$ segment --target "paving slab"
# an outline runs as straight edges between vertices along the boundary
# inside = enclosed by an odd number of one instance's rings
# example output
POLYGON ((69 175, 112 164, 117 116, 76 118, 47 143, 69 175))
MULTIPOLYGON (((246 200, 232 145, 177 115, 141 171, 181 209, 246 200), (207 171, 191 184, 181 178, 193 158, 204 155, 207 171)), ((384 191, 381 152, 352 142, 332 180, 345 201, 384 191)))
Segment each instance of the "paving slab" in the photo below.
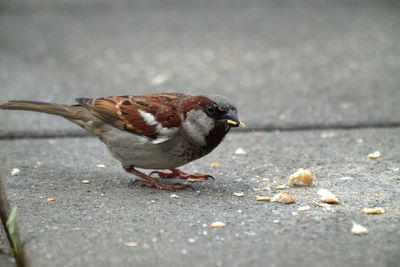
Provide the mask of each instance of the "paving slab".
MULTIPOLYGON (((259 128, 290 128, 319 126, 393 124, 399 124, 400 82, 400 10, 398 1, 287 1, 193 1, 117 1, 114 5, 107 1, 89 1, 84 4, 79 1, 36 1, 2 4, 0 22, 1 41, 0 52, 0 102, 12 99, 26 99, 74 104, 73 98, 172 91, 195 94, 217 93, 229 96, 237 103, 241 116, 249 126, 259 128)), ((28 134, 39 132, 49 135, 70 132, 82 134, 66 122, 50 117, 28 113, 2 112, 0 118, 0 136, 14 136, 27 130, 28 134)))
POLYGON ((2 224, 0 224, 0 266, 5 267, 17 267, 15 259, 13 255, 9 250, 10 246, 6 233, 2 224))
POLYGON ((357 130, 272 132, 250 133, 231 133, 216 151, 206 157, 185 166, 182 170, 212 174, 217 179, 192 185, 194 190, 171 192, 139 187, 131 184, 133 177, 122 170, 118 162, 108 154, 105 147, 95 138, 22 139, 0 141, 0 177, 8 207, 18 206, 17 224, 23 252, 25 266, 159 266, 264 266, 396 266, 400 260, 400 203, 399 198, 400 170, 400 128, 357 130), (284 191, 296 197, 296 204, 286 204, 255 201, 255 195, 272 196, 279 192, 274 187, 286 183, 288 176, 299 168, 309 168, 317 178, 312 186, 290 186, 284 191), (314 205, 320 201, 316 191, 324 187, 338 196, 340 203, 332 206, 330 212, 314 205), (367 227, 369 233, 360 237, 350 233, 353 221, 367 227), (360 210, 367 207, 383 207, 386 213, 377 215, 365 215, 360 210), (217 220, 226 223, 225 228, 213 229, 209 225, 217 220), (369 159, 366 155, 377 150, 383 155, 378 159, 369 159), (20 168, 20 176, 10 176, 11 168, 20 168), (298 207, 310 205, 310 211, 298 211, 298 207), (236 155, 235 151, 241 146, 246 155, 236 155), (234 192, 244 192, 244 197, 233 197, 234 192), (210 167, 213 162, 221 163, 219 167, 210 167), (253 191, 267 186, 271 190, 253 191), (104 164, 107 168, 97 168, 96 164, 104 164), (83 184, 81 180, 89 180, 90 184, 83 184))

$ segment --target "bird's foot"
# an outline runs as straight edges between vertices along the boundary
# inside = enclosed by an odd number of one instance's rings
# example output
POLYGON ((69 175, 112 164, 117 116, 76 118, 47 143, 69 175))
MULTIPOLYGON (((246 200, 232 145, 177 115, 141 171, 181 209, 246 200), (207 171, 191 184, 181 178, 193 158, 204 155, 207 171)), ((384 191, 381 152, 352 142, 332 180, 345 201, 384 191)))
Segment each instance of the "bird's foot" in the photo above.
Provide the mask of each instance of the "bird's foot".
POLYGON ((154 171, 150 173, 150 177, 153 174, 158 174, 158 177, 161 178, 170 178, 189 179, 197 179, 208 180, 209 178, 214 180, 214 177, 210 175, 201 174, 199 173, 189 174, 179 170, 180 169, 170 169, 171 172, 170 173, 157 171, 154 171))
POLYGON ((161 190, 183 190, 187 188, 187 187, 192 188, 189 186, 187 186, 179 183, 169 184, 164 183, 159 181, 160 180, 155 179, 150 176, 138 171, 132 167, 133 168, 127 168, 126 171, 135 175, 145 180, 136 180, 135 183, 137 182, 141 186, 154 187, 161 190))

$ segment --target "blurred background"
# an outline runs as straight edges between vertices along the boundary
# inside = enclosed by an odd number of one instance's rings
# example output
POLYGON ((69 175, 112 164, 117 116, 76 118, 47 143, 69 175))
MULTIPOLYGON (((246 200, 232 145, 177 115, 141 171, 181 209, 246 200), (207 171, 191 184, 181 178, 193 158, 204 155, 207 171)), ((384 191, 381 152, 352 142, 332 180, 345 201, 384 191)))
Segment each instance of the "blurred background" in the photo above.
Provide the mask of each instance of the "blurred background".
MULTIPOLYGON (((273 0, 269 1, 253 0, 149 0, 143 1, 113 0, 41 0, 13 1, 1 0, 0 8, 0 102, 15 99, 47 101, 73 104, 76 97, 98 97, 111 95, 140 94, 160 92, 179 92, 191 94, 220 94, 228 96, 237 104, 241 118, 252 129, 346 127, 391 124, 400 121, 400 112, 394 113, 400 103, 400 1, 314 0, 273 0)), ((77 127, 57 118, 31 113, 2 111, 0 118, 0 137, 37 132, 56 133, 64 132, 75 133, 81 131, 77 127)))

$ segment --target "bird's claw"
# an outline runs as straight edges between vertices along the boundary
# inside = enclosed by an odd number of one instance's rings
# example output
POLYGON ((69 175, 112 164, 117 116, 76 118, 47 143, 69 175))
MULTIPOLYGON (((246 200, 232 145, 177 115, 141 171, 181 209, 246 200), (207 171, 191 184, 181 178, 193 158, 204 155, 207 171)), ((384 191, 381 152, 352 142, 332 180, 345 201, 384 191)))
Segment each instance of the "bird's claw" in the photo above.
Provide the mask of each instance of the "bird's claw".
POLYGON ((170 169, 171 172, 170 173, 158 171, 152 171, 150 174, 150 176, 154 174, 157 174, 159 178, 170 178, 189 179, 202 179, 206 180, 210 179, 215 180, 214 176, 202 174, 199 173, 189 174, 178 169, 170 169))

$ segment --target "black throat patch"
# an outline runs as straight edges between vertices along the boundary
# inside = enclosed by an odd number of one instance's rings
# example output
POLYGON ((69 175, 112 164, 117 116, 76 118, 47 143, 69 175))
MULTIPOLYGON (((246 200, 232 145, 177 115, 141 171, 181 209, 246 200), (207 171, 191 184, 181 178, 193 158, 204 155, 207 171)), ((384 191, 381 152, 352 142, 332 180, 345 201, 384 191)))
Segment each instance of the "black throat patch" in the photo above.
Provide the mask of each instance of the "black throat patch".
POLYGON ((230 127, 226 125, 226 124, 222 122, 218 122, 218 123, 209 133, 207 137, 206 135, 206 145, 202 148, 204 149, 206 154, 210 153, 212 150, 218 146, 230 129, 230 127))

